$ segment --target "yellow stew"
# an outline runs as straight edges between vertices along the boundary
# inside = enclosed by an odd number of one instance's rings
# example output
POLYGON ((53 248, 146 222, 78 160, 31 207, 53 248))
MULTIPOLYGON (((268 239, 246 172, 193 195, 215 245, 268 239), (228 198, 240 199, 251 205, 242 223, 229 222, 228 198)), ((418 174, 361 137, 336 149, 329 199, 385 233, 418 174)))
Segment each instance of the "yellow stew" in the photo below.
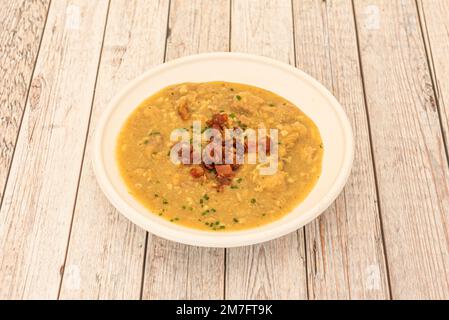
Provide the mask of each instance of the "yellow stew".
MULTIPOLYGON (((204 83, 183 83, 167 87, 142 102, 129 117, 120 132, 116 147, 117 160, 122 176, 131 194, 153 213, 174 223, 197 229, 216 231, 231 231, 257 227, 277 220, 292 210, 308 195, 320 176, 323 151, 323 146, 318 128, 300 109, 282 97, 263 89, 243 84, 223 82, 208 82, 204 83), (222 133, 225 129, 238 128, 244 130, 262 128, 277 130, 277 141, 267 134, 264 147, 271 158, 268 148, 276 141, 277 171, 271 175, 261 175, 260 170, 261 163, 225 164, 220 163, 174 164, 169 154, 176 143, 169 138, 174 129, 182 129, 191 134, 193 121, 201 121, 202 131, 210 127, 222 133)), ((201 141, 203 146, 211 141, 201 141)), ((246 141, 243 148, 247 151, 246 141)))

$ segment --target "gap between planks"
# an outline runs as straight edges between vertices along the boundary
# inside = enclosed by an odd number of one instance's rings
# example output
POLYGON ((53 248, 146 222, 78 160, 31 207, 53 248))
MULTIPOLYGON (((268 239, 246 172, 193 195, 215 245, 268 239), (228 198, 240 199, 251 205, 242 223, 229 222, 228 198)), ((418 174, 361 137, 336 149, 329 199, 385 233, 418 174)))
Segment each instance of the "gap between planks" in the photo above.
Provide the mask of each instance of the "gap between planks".
POLYGON ((65 267, 67 261, 67 257, 70 246, 70 242, 72 230, 79 190, 83 168, 83 164, 84 164, 89 132, 91 127, 91 121, 96 91, 99 72, 102 59, 106 30, 108 23, 110 4, 111 0, 108 0, 108 6, 107 4, 105 23, 103 29, 103 35, 100 48, 99 59, 96 71, 96 75, 94 83, 93 90, 92 100, 90 106, 90 113, 89 113, 87 129, 85 134, 83 151, 82 155, 77 184, 73 206, 72 215, 69 227, 69 233, 68 233, 66 249, 62 266, 62 273, 58 290, 57 299, 60 300, 61 290, 62 286, 64 277, 65 267))

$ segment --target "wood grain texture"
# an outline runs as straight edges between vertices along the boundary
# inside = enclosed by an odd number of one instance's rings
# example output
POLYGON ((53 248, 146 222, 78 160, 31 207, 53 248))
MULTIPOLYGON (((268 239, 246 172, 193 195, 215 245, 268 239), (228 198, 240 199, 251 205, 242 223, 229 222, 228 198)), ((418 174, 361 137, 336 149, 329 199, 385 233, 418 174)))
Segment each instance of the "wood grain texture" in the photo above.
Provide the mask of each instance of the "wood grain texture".
POLYGON ((355 8, 368 111, 370 120, 375 164, 379 186, 379 197, 391 283, 392 297, 398 299, 419 298, 417 299, 449 298, 449 174, 431 80, 415 2, 407 0, 396 1, 384 0, 355 1, 355 8))
MULTIPOLYGON (((224 249, 203 248, 184 245, 165 240, 149 234, 143 289, 143 299, 223 299, 224 273, 224 249)), ((169 21, 170 34, 167 40, 166 56, 168 60, 191 54, 212 51, 228 51, 229 37, 229 1, 213 0, 208 1, 196 0, 189 1, 181 0, 171 1, 169 21)))
POLYGON ((47 0, 11 1, 0 0, 0 286, 0 299, 60 298, 65 299, 165 299, 253 299, 305 299, 376 299, 389 298, 398 299, 449 298, 449 169, 447 155, 449 124, 449 0, 232 0, 111 0, 86 1, 79 0, 47 0), (208 51, 227 51, 255 53, 296 65, 318 79, 334 93, 345 109, 352 123, 356 142, 356 153, 352 173, 343 193, 322 216, 297 232, 264 244, 234 249, 211 249, 182 245, 150 235, 118 214, 97 186, 91 166, 91 138, 98 119, 112 96, 130 80, 152 66, 177 57, 208 51))
POLYGON ((1 0, 0 5, 0 19, 1 23, 0 36, 0 139, 0 204, 1 204, 5 185, 10 166, 27 96, 43 30, 45 25, 49 3, 49 0, 24 1, 11 1, 1 0))
POLYGON ((92 134, 96 127, 96 123, 115 93, 130 81, 151 67, 163 62, 164 56, 169 1, 115 0, 110 5, 101 60, 96 88, 88 140, 82 169, 65 270, 60 295, 60 299, 140 299, 141 285, 145 250, 146 232, 129 221, 114 209, 97 185, 91 164, 92 134))
POLYGON ((427 48, 427 54, 431 73, 433 77, 433 85, 436 99, 435 103, 439 109, 440 117, 446 144, 446 153, 449 148, 449 56, 449 1, 441 0, 417 0, 421 23, 421 27, 427 48))
MULTIPOLYGON (((302 229, 282 238, 262 244, 227 250, 226 281, 226 299, 307 299, 305 254, 304 247, 304 233, 302 229)), ((287 63, 294 64, 293 26, 291 1, 232 1, 231 50, 267 56, 287 63)))
POLYGON ((353 129, 356 147, 352 173, 343 192, 329 209, 318 218, 305 227, 309 294, 309 299, 385 299, 389 297, 389 293, 378 208, 368 125, 364 101, 363 88, 359 65, 357 44, 352 5, 350 0, 323 1, 319 0, 294 0, 294 17, 296 56, 297 66, 323 83, 338 99, 349 116, 353 129))
POLYGON ((86 133, 91 106, 94 86, 108 5, 108 1, 79 1, 56 1, 52 2, 38 60, 36 66, 12 165, 9 179, 5 191, 4 202, 0 212, 0 298, 56 298, 61 278, 60 269, 64 261, 86 133))

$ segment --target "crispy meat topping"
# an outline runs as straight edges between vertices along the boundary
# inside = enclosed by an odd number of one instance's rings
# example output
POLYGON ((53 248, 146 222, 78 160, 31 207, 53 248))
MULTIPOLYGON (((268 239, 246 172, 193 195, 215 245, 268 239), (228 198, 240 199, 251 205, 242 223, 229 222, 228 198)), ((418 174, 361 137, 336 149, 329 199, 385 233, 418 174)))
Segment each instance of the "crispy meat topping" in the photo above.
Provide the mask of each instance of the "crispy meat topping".
MULTIPOLYGON (((209 154, 207 152, 203 152, 202 161, 200 165, 196 165, 190 169, 190 175, 196 179, 203 176, 210 177, 214 177, 217 183, 217 190, 222 192, 224 185, 230 185, 240 165, 236 163, 236 155, 237 141, 233 139, 232 147, 229 151, 225 147, 226 143, 225 139, 221 141, 221 147, 219 142, 213 142, 218 143, 217 148, 222 148, 222 155, 216 154, 215 153, 213 148, 209 154), (225 164, 226 156, 226 152, 228 152, 228 158, 233 160, 233 164, 225 164)), ((219 130, 224 135, 224 130, 229 127, 229 119, 227 113, 219 113, 213 115, 211 119, 206 122, 208 127, 219 130)), ((267 135, 266 139, 259 139, 258 145, 265 149, 267 155, 269 155, 271 140, 267 135)), ((179 104, 178 111, 182 119, 186 119, 190 116, 188 112, 187 104, 179 104), (184 118, 184 114, 188 114, 184 118)), ((190 157, 191 162, 193 158, 193 149, 190 145, 190 154, 185 156, 190 157)), ((248 153, 248 144, 246 140, 244 142, 244 152, 248 153)), ((179 156, 181 157, 181 152, 179 152, 179 156)))
POLYGON ((201 167, 195 167, 190 170, 190 173, 193 178, 198 178, 204 175, 205 172, 203 168, 201 167))
POLYGON ((178 113, 183 121, 188 120, 190 117, 190 112, 188 107, 187 102, 185 99, 178 104, 178 113))

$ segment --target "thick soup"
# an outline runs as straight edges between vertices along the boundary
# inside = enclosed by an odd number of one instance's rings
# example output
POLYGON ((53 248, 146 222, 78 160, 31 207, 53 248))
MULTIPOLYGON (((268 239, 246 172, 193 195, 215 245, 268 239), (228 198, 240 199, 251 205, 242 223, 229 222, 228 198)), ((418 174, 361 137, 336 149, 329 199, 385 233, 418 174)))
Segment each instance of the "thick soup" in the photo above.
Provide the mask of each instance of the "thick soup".
MULTIPOLYGON (((117 143, 117 160, 121 173, 130 193, 152 212, 173 223, 204 230, 223 231, 247 229, 273 222, 288 213, 308 195, 320 176, 323 151, 323 146, 318 128, 301 110, 280 96, 260 88, 236 83, 220 82, 186 83, 169 86, 142 102, 129 117, 120 132, 117 143), (241 148, 237 147, 237 139, 230 141, 231 152, 223 146, 230 137, 223 135, 222 141, 206 136, 204 131, 208 129, 223 133, 228 129, 255 130, 266 128, 266 136, 256 138, 256 154, 266 152, 265 160, 276 157, 277 161, 275 174, 261 174, 260 169, 267 163, 236 163, 236 150, 243 150, 246 160, 253 151, 247 137, 239 140, 241 148), (210 159, 190 164, 194 153, 194 141, 202 148, 209 144, 223 148, 223 153, 234 152, 230 157, 234 162, 230 164, 224 162, 224 154, 217 159, 218 151, 209 152, 210 159), (187 159, 185 153, 172 151, 174 146, 180 143, 171 136, 174 130, 189 134, 187 159), (194 121, 201 121, 202 141, 193 140, 194 121), (173 161, 173 155, 178 155, 181 163, 173 161), (270 129, 277 129, 275 137, 270 129)), ((179 145, 186 146, 185 141, 179 145)))

